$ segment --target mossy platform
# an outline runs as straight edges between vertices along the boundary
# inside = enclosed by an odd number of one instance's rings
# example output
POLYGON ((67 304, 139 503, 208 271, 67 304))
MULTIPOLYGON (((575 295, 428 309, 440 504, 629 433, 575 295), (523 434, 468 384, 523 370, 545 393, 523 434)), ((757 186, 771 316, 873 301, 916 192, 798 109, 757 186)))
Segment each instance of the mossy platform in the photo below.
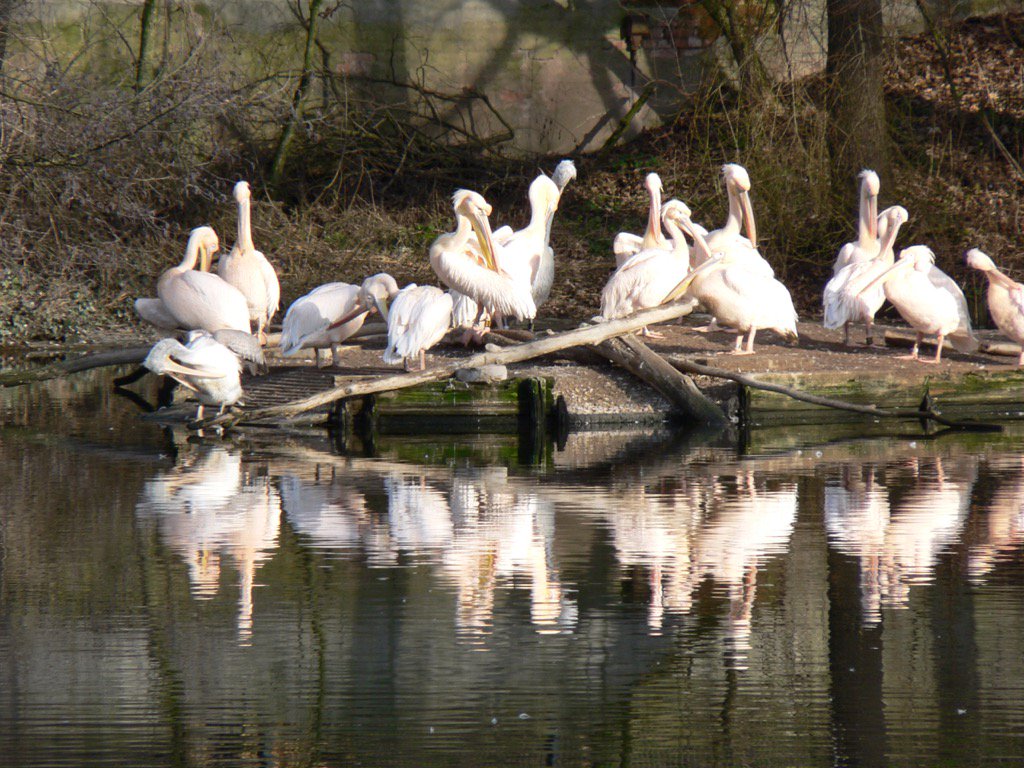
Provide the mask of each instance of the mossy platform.
MULTIPOLYGON (((802 324, 800 344, 785 345, 771 332, 759 333, 754 356, 731 355, 733 334, 722 332, 699 334, 688 328, 699 320, 686 317, 683 323, 658 326, 663 338, 647 340, 653 349, 670 359, 677 357, 753 377, 759 381, 838 400, 889 407, 916 408, 928 393, 941 413, 958 418, 1008 419, 1024 415, 1024 376, 1013 357, 946 352, 940 365, 903 359, 906 332, 889 331, 890 347, 843 347, 839 335, 814 324, 802 324)), ((515 433, 527 428, 558 431, 618 425, 662 423, 671 411, 668 401, 630 374, 581 349, 569 356, 553 355, 508 367, 509 379, 489 384, 469 384, 452 379, 345 401, 321 409, 311 420, 383 435, 461 434, 476 432, 515 433)), ((314 368, 311 353, 287 360, 273 357, 271 374, 245 379, 247 408, 280 404, 361 379, 395 374, 395 369, 381 365, 379 344, 369 343, 345 349, 340 367, 314 368)), ((702 390, 745 425, 769 428, 774 425, 855 422, 862 424, 871 417, 849 414, 713 378, 695 378, 702 390)), ((470 353, 458 347, 441 347, 431 354, 432 361, 457 359, 470 353)), ((921 354, 932 355, 935 348, 925 347, 921 354)))

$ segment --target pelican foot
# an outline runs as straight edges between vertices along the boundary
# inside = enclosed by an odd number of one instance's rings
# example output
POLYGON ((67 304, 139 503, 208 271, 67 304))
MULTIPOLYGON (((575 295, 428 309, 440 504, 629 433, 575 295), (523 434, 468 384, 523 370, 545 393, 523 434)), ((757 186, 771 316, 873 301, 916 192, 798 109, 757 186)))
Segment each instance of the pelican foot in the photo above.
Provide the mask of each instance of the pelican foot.
POLYGON ((645 326, 638 334, 643 337, 653 339, 661 339, 665 337, 663 333, 654 331, 645 326))
POLYGON ((754 350, 738 349, 734 349, 727 353, 734 356, 741 356, 752 355, 755 353, 754 350))

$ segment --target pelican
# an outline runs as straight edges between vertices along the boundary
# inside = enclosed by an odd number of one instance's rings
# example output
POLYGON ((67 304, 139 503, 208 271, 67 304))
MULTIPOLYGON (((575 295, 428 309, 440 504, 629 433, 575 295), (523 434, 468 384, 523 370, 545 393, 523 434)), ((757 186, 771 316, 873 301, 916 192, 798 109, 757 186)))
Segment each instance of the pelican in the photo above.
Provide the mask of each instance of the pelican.
MULTIPOLYGON (((550 180, 557 190, 553 203, 549 203, 545 213, 543 246, 538 266, 531 279, 531 291, 536 307, 540 306, 548 300, 554 280, 554 252, 550 244, 551 231, 555 212, 567 184, 578 176, 573 160, 562 160, 556 167, 550 180)), ((531 184, 530 194, 531 198, 531 207, 533 207, 533 188, 531 184)), ((537 178, 532 184, 540 184, 542 176, 537 178)), ((550 196, 550 191, 544 196, 550 196)))
POLYGON ((496 245, 492 235, 488 218, 492 208, 480 194, 467 190, 457 190, 453 197, 453 207, 457 221, 456 231, 439 236, 430 247, 429 257, 432 268, 442 281, 451 288, 476 301, 479 306, 478 317, 484 312, 524 320, 532 320, 536 313, 536 306, 533 300, 528 279, 524 282, 499 268, 495 258, 496 245), (480 259, 476 257, 469 248, 470 235, 475 232, 481 250, 480 259))
MULTIPOLYGON (((729 211, 725 225, 706 234, 706 240, 711 253, 730 253, 737 265, 742 264, 752 271, 769 278, 774 277, 774 270, 757 249, 757 239, 756 226, 749 194, 752 185, 746 169, 737 164, 725 164, 722 168, 722 175, 726 188, 729 204, 729 211), (741 228, 746 232, 746 237, 740 234, 741 228)), ((694 267, 698 267, 702 262, 695 259, 694 267)))
POLYGON ((988 280, 987 296, 989 311, 999 330, 1011 339, 1022 345, 1022 351, 1018 359, 1018 366, 1024 366, 1024 285, 1017 283, 997 269, 991 258, 978 249, 970 249, 966 255, 966 261, 969 266, 983 272, 988 280))
POLYGON ((930 363, 940 363, 943 340, 948 336, 956 349, 962 352, 971 352, 978 348, 978 343, 971 328, 966 300, 959 286, 947 275, 934 265, 935 254, 923 244, 904 249, 895 263, 885 272, 874 279, 862 290, 860 295, 868 294, 878 285, 884 286, 885 296, 896 308, 905 321, 916 330, 916 339, 909 358, 930 363), (934 360, 924 360, 918 357, 919 346, 925 334, 938 336, 934 360))
POLYGON ((227 407, 238 402, 243 395, 240 380, 241 362, 234 352, 205 331, 191 331, 185 345, 173 338, 162 339, 153 346, 142 365, 158 375, 168 375, 194 393, 200 402, 196 415, 196 420, 202 420, 204 405, 219 405, 218 416, 227 407))
POLYGON ((386 317, 388 329, 388 345, 383 356, 384 362, 388 364, 404 363, 407 370, 411 370, 410 361, 419 358, 419 370, 425 370, 426 351, 442 339, 452 325, 453 300, 451 294, 433 286, 419 286, 414 283, 402 289, 395 297, 386 317))
MULTIPOLYGON (((492 233, 493 242, 498 246, 495 255, 498 267, 514 279, 524 280, 529 278, 532 296, 536 308, 548 300, 554 279, 554 253, 549 244, 553 220, 562 193, 569 182, 577 177, 574 161, 566 159, 559 162, 550 178, 541 173, 531 184, 528 193, 531 210, 531 221, 523 230, 515 231, 507 225, 499 228, 492 233), (542 240, 538 234, 543 228, 542 240)), ((480 316, 490 320, 489 313, 482 313, 474 300, 456 291, 451 291, 454 302, 453 323, 455 327, 472 327, 480 316)), ((475 233, 469 236, 467 248, 476 260, 482 262, 483 252, 475 233)))
POLYGON ((734 354, 752 354, 755 335, 759 328, 768 328, 794 340, 798 337, 796 325, 797 315, 789 292, 779 280, 749 270, 746 260, 742 253, 731 252, 717 254, 689 273, 664 299, 665 304, 687 293, 705 306, 718 322, 736 330, 737 334, 734 354), (740 348, 744 333, 748 334, 745 350, 740 348))
POLYGON ((275 270, 263 254, 254 247, 251 234, 250 189, 246 181, 238 181, 232 193, 238 205, 238 231, 236 241, 231 251, 218 265, 218 274, 225 280, 240 290, 247 300, 249 319, 256 324, 256 333, 262 343, 266 343, 266 328, 279 307, 280 287, 275 270))
POLYGON ((289 307, 283 321, 280 346, 283 354, 287 356, 295 355, 302 349, 310 348, 314 350, 314 363, 319 366, 319 350, 329 348, 331 352, 331 362, 336 366, 340 365, 340 344, 353 335, 362 327, 366 316, 365 312, 358 314, 342 325, 332 326, 340 319, 350 314, 357 305, 360 290, 360 286, 341 282, 332 282, 318 287, 293 302, 289 307))
POLYGON ((387 302, 393 299, 399 292, 397 284, 393 277, 386 273, 379 273, 365 279, 359 287, 355 301, 349 311, 330 324, 327 328, 327 332, 349 327, 354 321, 358 321, 360 327, 365 320, 366 316, 376 311, 386 321, 388 314, 387 302))
MULTIPOLYGON (((679 236, 673 240, 671 250, 659 248, 646 248, 625 260, 611 276, 602 291, 601 304, 601 316, 607 319, 623 317, 641 309, 658 306, 666 300, 667 293, 686 276, 689 268, 689 247, 681 232, 676 231, 679 236)), ((673 214, 676 210, 688 219, 690 212, 680 201, 671 201, 673 214)), ((647 335, 655 335, 645 329, 641 332, 647 335)))
POLYGON ((857 241, 846 243, 839 251, 833 267, 833 274, 837 275, 845 267, 851 264, 873 260, 880 252, 879 237, 882 236, 879 229, 879 216, 877 212, 877 199, 880 187, 879 176, 873 171, 865 169, 857 176, 860 180, 860 194, 857 241))
POLYGON ((496 255, 498 266, 508 274, 523 274, 524 278, 529 280, 531 295, 536 306, 541 304, 550 293, 554 275, 554 254, 548 242, 552 220, 560 199, 560 190, 553 180, 542 173, 531 184, 528 191, 531 213, 530 221, 526 227, 515 232, 499 245, 496 255))
POLYGON ((164 329, 202 329, 212 331, 226 329, 249 332, 248 312, 244 295, 217 275, 207 272, 211 256, 219 246, 217 235, 211 227, 198 227, 191 232, 184 258, 180 264, 165 271, 157 281, 157 299, 141 299, 136 301, 136 309, 143 318, 164 329), (200 268, 196 270, 197 260, 200 268))
POLYGON ((660 221, 662 183, 658 174, 651 172, 646 177, 644 182, 650 198, 649 214, 647 226, 642 236, 625 232, 621 232, 615 236, 613 243, 613 251, 615 255, 617 268, 632 256, 642 251, 655 249, 670 250, 672 246, 662 233, 660 221))
MULTIPOLYGON (((850 325, 855 322, 863 322, 866 327, 866 346, 872 346, 874 316, 884 302, 885 296, 882 286, 878 285, 870 292, 862 292, 863 288, 890 267, 894 261, 893 244, 900 228, 910 217, 904 207, 893 206, 883 211, 878 220, 884 223, 885 233, 878 246, 878 255, 868 260, 852 261, 836 273, 826 286, 823 295, 824 327, 829 329, 844 328, 844 345, 850 346, 850 325)), ((878 230, 883 229, 883 224, 879 223, 878 230)))

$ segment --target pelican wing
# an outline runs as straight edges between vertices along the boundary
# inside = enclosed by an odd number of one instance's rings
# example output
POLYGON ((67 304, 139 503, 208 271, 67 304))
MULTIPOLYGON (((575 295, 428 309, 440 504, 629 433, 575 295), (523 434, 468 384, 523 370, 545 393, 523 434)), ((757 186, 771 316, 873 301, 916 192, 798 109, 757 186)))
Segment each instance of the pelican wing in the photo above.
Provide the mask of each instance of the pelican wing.
POLYGON ((247 302, 244 295, 218 275, 212 273, 190 270, 180 275, 172 284, 169 290, 161 291, 158 284, 158 292, 165 308, 177 318, 181 327, 214 330, 221 328, 232 328, 239 330, 249 330, 247 302))
POLYGON ((388 347, 384 354, 384 361, 390 365, 415 356, 422 350, 429 349, 441 339, 451 326, 453 302, 452 295, 432 286, 419 286, 412 284, 401 291, 392 304, 388 320, 388 347))
POLYGON ((280 303, 280 285, 275 269, 261 252, 257 251, 259 270, 266 286, 267 306, 266 318, 268 323, 278 310, 280 303))
POLYGON ((465 254, 439 249, 432 254, 431 263, 441 280, 451 288, 471 298, 492 313, 523 320, 533 318, 536 313, 536 307, 530 292, 530 283, 520 284, 480 264, 465 254))
POLYGON ((950 341, 954 348, 961 352, 972 352, 978 349, 979 343, 973 332, 970 321, 969 309, 964 295, 958 284, 949 276, 940 269, 933 265, 926 275, 933 286, 949 294, 955 300, 959 321, 957 328, 950 336, 950 341))
POLYGON ((624 261, 642 250, 643 237, 633 234, 625 232, 620 232, 615 236, 612 247, 616 260, 617 266, 621 266, 624 261))
POLYGON ((232 329, 221 329, 213 332, 213 338, 243 360, 253 363, 261 369, 265 369, 266 363, 262 348, 257 337, 252 334, 232 329))
POLYGON ((180 326, 179 322, 167 308, 160 298, 140 298, 135 300, 134 307, 137 314, 145 321, 162 330, 177 330, 180 326))
POLYGON ((722 279, 725 286, 741 301, 748 303, 752 311, 753 323, 757 328, 770 328, 782 333, 797 334, 797 314, 788 289, 778 280, 754 273, 748 270, 745 265, 732 265, 722 270, 722 279))

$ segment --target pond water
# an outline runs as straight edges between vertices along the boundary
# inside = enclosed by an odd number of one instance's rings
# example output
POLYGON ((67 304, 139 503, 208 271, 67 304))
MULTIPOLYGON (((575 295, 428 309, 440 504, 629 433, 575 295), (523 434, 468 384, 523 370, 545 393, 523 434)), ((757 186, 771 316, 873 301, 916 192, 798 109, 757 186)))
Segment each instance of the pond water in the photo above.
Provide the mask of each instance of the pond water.
POLYGON ((664 432, 576 433, 529 466, 521 465, 514 436, 386 440, 347 456, 326 433, 246 432, 198 439, 143 421, 137 404, 113 394, 105 374, 86 375, 0 393, 0 764, 14 766, 153 766, 750 765, 765 766, 1018 764, 1024 744, 1024 433, 928 436, 912 425, 895 426, 896 436, 824 441, 820 433, 788 431, 775 445, 664 432))

